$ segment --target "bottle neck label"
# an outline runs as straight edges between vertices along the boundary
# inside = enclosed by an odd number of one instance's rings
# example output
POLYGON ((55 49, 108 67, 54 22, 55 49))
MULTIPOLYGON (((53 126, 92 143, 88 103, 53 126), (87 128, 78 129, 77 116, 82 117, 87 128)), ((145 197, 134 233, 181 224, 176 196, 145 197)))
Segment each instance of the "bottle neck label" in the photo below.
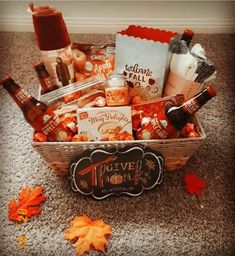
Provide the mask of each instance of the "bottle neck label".
POLYGON ((15 95, 14 95, 16 99, 21 106, 23 106, 32 99, 32 96, 27 92, 23 89, 21 89, 23 88, 19 89, 15 95))
POLYGON ((46 77, 45 76, 44 81, 46 85, 48 89, 49 88, 53 87, 53 82, 51 78, 50 77, 46 77))
POLYGON ((40 81, 41 85, 43 90, 46 91, 51 90, 54 86, 55 85, 53 81, 50 77, 44 77, 46 78, 41 78, 40 81))
POLYGON ((187 102, 183 103, 182 107, 184 111, 188 113, 190 115, 194 114, 200 107, 200 106, 197 101, 198 100, 192 99, 188 100, 187 102))

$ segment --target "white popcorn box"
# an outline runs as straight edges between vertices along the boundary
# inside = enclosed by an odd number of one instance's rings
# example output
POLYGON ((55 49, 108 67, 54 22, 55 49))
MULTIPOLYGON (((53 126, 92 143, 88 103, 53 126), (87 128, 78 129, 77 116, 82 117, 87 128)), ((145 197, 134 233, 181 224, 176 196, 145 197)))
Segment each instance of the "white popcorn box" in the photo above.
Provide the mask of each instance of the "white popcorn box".
POLYGON ((90 108, 83 108, 77 110, 77 116, 78 134, 87 136, 89 141, 98 141, 119 140, 120 137, 123 141, 123 137, 132 135, 131 106, 119 106, 117 107, 90 108))
POLYGON ((177 33, 168 31, 144 27, 131 25, 126 29, 116 34, 115 70, 116 73, 123 73, 127 81, 130 91, 131 96, 141 96, 144 101, 153 100, 162 97, 163 86, 169 45, 171 39, 177 35, 177 33))

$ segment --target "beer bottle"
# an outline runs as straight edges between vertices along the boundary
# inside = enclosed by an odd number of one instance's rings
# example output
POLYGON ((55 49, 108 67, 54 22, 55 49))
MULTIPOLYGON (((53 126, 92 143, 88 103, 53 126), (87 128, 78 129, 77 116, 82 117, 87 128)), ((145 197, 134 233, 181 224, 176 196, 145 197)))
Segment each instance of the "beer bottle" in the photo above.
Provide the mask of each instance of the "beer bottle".
POLYGON ((194 32, 190 29, 185 29, 182 35, 181 40, 184 40, 186 43, 189 48, 189 46, 190 44, 194 35, 194 32))
POLYGON ((157 113, 155 113, 149 118, 149 122, 140 127, 137 133, 137 138, 142 140, 143 139, 163 139, 171 137, 184 127, 190 117, 194 114, 209 100, 216 95, 216 91, 213 86, 208 86, 200 92, 190 99, 179 106, 175 105, 169 103, 164 107, 157 113))
POLYGON ((11 77, 7 77, 0 82, 14 100, 18 106, 19 106, 23 113, 25 120, 34 128, 35 132, 41 132, 46 135, 49 141, 71 141, 72 137, 71 133, 63 124, 60 120, 58 116, 44 103, 38 100, 32 96, 17 84, 14 81, 11 77))
POLYGON ((42 94, 44 94, 51 91, 55 90, 59 88, 60 87, 56 85, 54 79, 51 78, 43 62, 42 63, 36 64, 34 66, 35 70, 37 73, 41 86, 42 90, 42 94))

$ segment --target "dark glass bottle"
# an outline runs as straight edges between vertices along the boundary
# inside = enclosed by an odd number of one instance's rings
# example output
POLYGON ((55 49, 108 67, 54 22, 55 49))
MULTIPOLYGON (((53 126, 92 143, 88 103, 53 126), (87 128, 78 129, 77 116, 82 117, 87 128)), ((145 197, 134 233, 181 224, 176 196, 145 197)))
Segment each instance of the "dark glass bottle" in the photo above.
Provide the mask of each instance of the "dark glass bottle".
POLYGON ((60 87, 56 85, 55 82, 50 76, 44 64, 45 63, 34 64, 35 71, 37 72, 38 76, 41 86, 42 90, 42 94, 44 94, 51 91, 55 90, 59 88, 60 87))
POLYGON ((32 96, 26 91, 17 84, 14 81, 11 77, 7 77, 0 82, 14 100, 18 106, 19 106, 23 113, 25 120, 33 127, 36 132, 40 132, 44 133, 47 137, 49 141, 69 141, 72 139, 72 135, 69 130, 65 127, 56 114, 44 103, 36 99, 32 96))
POLYGON ((186 43, 189 48, 189 46, 190 44, 194 35, 194 32, 190 29, 185 29, 182 35, 181 40, 184 40, 186 43))
POLYGON ((137 132, 137 138, 142 140, 143 139, 163 139, 171 137, 179 131, 186 124, 190 117, 194 114, 208 101, 213 97, 216 96, 216 92, 213 86, 207 86, 206 88, 197 94, 192 98, 188 100, 181 105, 180 106, 169 104, 161 109, 158 113, 154 113, 149 122, 142 126, 137 132))
POLYGON ((184 103, 182 105, 178 106, 167 106, 166 110, 166 114, 167 118, 172 125, 178 130, 182 129, 183 127, 191 116, 195 113, 208 101, 213 97, 216 96, 216 92, 213 86, 207 86, 206 88, 184 103))

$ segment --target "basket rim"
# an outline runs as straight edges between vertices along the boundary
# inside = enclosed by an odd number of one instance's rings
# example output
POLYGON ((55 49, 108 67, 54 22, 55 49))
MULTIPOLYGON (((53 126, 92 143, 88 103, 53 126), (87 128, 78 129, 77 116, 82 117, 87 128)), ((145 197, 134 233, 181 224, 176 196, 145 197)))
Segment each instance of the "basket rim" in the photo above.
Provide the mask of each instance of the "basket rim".
POLYGON ((161 139, 141 140, 135 140, 115 141, 97 141, 77 142, 38 142, 32 141, 32 145, 36 145, 34 146, 41 145, 58 145, 88 145, 95 144, 93 145, 102 144, 131 144, 129 143, 136 144, 140 143, 142 144, 146 144, 144 143, 151 144, 155 143, 164 144, 178 142, 186 142, 191 141, 189 142, 198 141, 204 141, 206 138, 206 136, 204 132, 200 137, 182 138, 165 139, 161 139))

